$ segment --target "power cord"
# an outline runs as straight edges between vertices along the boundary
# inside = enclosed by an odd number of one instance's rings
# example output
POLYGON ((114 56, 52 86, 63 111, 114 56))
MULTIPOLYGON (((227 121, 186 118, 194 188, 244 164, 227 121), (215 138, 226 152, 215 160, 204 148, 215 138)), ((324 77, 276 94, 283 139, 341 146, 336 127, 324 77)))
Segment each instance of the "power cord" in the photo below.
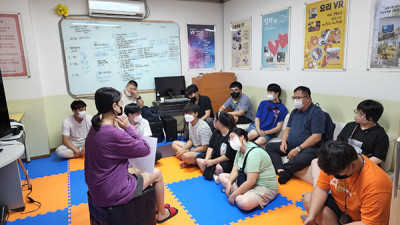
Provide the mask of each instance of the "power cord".
MULTIPOLYGON (((29 211, 25 212, 21 212, 21 214, 26 214, 34 212, 41 208, 42 203, 33 199, 34 198, 28 196, 32 193, 33 188, 32 190, 32 184, 29 188, 28 186, 29 193, 26 196, 27 202, 29 203, 36 204, 38 207, 36 209, 29 211)), ((23 186, 27 185, 28 184, 24 184, 23 186)))

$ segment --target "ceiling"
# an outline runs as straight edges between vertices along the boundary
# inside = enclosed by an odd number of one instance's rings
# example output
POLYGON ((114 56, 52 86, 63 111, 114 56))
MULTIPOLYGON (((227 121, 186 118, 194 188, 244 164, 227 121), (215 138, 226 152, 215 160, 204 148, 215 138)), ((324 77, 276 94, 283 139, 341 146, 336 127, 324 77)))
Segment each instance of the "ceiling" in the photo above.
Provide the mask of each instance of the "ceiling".
POLYGON ((179 0, 181 1, 185 1, 200 2, 209 2, 220 3, 224 3, 230 1, 228 0, 179 0))

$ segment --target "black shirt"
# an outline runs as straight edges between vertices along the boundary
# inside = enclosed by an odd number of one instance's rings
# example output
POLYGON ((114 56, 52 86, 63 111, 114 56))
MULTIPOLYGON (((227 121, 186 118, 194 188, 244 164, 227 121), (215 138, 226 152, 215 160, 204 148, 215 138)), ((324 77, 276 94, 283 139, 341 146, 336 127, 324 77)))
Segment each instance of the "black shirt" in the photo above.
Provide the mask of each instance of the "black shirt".
POLYGON ((198 118, 202 118, 205 114, 206 109, 207 110, 211 110, 210 115, 211 118, 214 118, 214 114, 213 113, 211 101, 209 97, 207 96, 199 95, 199 98, 198 105, 200 108, 199 112, 198 113, 198 118))
POLYGON ((360 125, 354 122, 349 122, 345 126, 336 139, 349 143, 349 139, 354 130, 354 133, 351 139, 358 141, 357 145, 361 145, 362 153, 369 158, 373 156, 385 161, 389 145, 389 140, 388 136, 383 128, 378 124, 376 126, 363 130, 360 127, 360 125))
POLYGON ((229 135, 230 131, 226 136, 223 136, 219 130, 215 129, 213 133, 210 141, 209 148, 213 149, 212 157, 210 158, 214 159, 220 157, 221 155, 225 155, 228 158, 233 161, 234 160, 236 155, 236 151, 232 149, 228 141, 229 139, 229 135))

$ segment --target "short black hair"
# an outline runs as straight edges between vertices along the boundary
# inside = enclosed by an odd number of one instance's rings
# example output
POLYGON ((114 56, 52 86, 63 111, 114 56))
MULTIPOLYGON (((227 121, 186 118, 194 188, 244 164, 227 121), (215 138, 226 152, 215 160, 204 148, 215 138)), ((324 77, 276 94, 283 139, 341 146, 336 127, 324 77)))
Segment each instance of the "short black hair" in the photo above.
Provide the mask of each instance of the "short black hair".
POLYGON ((134 114, 142 111, 140 106, 135 103, 131 103, 127 105, 126 105, 124 109, 124 112, 128 117, 129 113, 134 114))
POLYGON ((339 174, 341 172, 347 167, 354 161, 358 159, 358 155, 354 147, 347 143, 342 141, 335 141, 331 140, 326 142, 323 146, 319 148, 317 152, 318 158, 318 165, 323 171, 329 175, 339 174))
POLYGON ((308 97, 312 98, 311 97, 311 92, 309 88, 304 86, 298 86, 295 90, 294 88, 294 92, 296 92, 300 90, 301 91, 306 94, 308 94, 308 97))
POLYGON ((236 123, 233 116, 227 112, 225 111, 218 111, 215 115, 215 120, 220 122, 230 130, 233 128, 236 128, 236 123))
POLYGON ((71 104, 70 106, 72 110, 77 110, 83 108, 87 106, 85 102, 81 100, 74 100, 71 104))
POLYGON ((242 84, 240 83, 241 82, 235 81, 231 83, 229 88, 233 88, 238 87, 241 91, 242 89, 242 84))
POLYGON ((188 96, 194 93, 198 92, 198 88, 197 85, 193 84, 189 85, 186 89, 186 95, 188 96))
POLYGON ((360 110, 365 113, 367 120, 371 121, 371 120, 376 123, 377 123, 383 113, 384 109, 384 108, 382 104, 376 101, 368 99, 369 100, 365 100, 359 103, 357 107, 357 110, 360 110))
POLYGON ((186 104, 183 110, 184 114, 193 113, 198 113, 200 109, 200 108, 197 104, 191 103, 187 103, 189 104, 186 104))
POLYGON ((127 83, 127 87, 128 85, 132 85, 136 87, 137 88, 138 87, 138 83, 136 81, 132 80, 131 80, 127 83))
POLYGON ((278 95, 279 98, 281 94, 281 88, 278 84, 274 83, 272 83, 267 86, 267 91, 271 91, 276 93, 276 92, 280 93, 278 95))
POLYGON ((244 138, 246 141, 247 143, 248 139, 248 132, 241 128, 233 128, 231 132, 231 133, 235 133, 236 134, 240 137, 240 136, 244 136, 244 138))

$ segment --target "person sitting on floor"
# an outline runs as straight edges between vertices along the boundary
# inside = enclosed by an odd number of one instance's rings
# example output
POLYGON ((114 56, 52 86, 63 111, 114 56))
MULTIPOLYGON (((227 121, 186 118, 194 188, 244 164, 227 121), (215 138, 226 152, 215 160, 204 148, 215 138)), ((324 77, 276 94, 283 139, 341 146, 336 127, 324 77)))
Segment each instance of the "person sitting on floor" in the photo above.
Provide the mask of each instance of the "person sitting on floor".
POLYGON ((74 100, 70 106, 74 114, 64 119, 62 127, 62 140, 63 144, 57 148, 55 152, 59 157, 66 158, 76 158, 84 156, 85 148, 85 139, 92 125, 91 122, 92 117, 86 113, 86 103, 81 100, 74 100))
POLYGON ((277 134, 281 131, 286 116, 288 112, 287 108, 282 103, 280 99, 281 89, 278 84, 273 83, 268 85, 267 90, 268 94, 267 98, 269 99, 261 102, 257 110, 256 117, 253 123, 249 126, 248 133, 248 140, 253 141, 258 145, 263 146, 277 134))
MULTIPOLYGON (((126 116, 127 116, 130 123, 136 130, 141 136, 145 136, 150 137, 152 136, 152 132, 148 121, 142 117, 141 112, 142 114, 141 108, 140 106, 134 103, 129 103, 131 104, 126 105, 124 109, 124 112, 126 116)), ((162 154, 161 152, 157 150, 155 155, 156 159, 155 160, 156 162, 162 158, 162 154)))
POLYGON ((220 173, 230 173, 233 167, 233 162, 235 158, 236 152, 229 144, 229 133, 236 125, 233 116, 224 111, 220 111, 215 114, 214 125, 215 129, 212 135, 209 146, 206 153, 202 153, 197 156, 196 161, 201 170, 204 171, 208 167, 214 167, 214 179, 217 183, 219 182, 217 178, 220 173))
POLYGON ((158 211, 156 223, 162 223, 176 215, 179 210, 164 203, 164 187, 163 178, 160 170, 155 168, 153 174, 143 172, 131 175, 128 171, 129 159, 147 156, 150 152, 150 146, 142 138, 129 122, 127 117, 123 115, 120 92, 113 88, 104 87, 97 90, 95 94, 95 102, 98 113, 93 117, 92 122, 93 126, 90 130, 86 140, 85 165, 85 181, 88 187, 91 198, 95 205, 99 207, 106 207, 119 205, 128 203, 132 199, 142 194, 140 193, 149 186, 155 187, 156 197, 156 204, 158 211), (116 124, 122 129, 116 128, 114 124, 116 124))
POLYGON ((122 107, 124 108, 127 104, 134 103, 138 104, 141 108, 142 107, 144 106, 144 102, 139 93, 138 87, 138 83, 136 81, 132 80, 130 80, 127 84, 125 88, 121 93, 122 107))
POLYGON ((275 171, 269 155, 260 147, 253 143, 248 141, 247 132, 240 128, 234 128, 230 133, 230 138, 229 142, 232 148, 237 151, 233 168, 230 174, 228 173, 221 173, 219 176, 219 180, 225 188, 225 193, 230 204, 236 204, 241 210, 250 210, 259 207, 263 208, 272 200, 276 197, 278 190, 278 186, 275 171), (247 176, 243 178, 242 172, 247 176))
POLYGON ((207 150, 210 140, 212 134, 210 128, 206 122, 198 118, 198 111, 200 110, 199 106, 193 103, 189 103, 183 108, 185 121, 189 123, 189 139, 186 143, 181 141, 174 141, 172 144, 172 148, 175 152, 178 159, 182 160, 179 167, 184 168, 192 164, 196 164, 196 156, 203 152, 207 150))
POLYGON ((253 122, 254 116, 254 111, 252 103, 249 97, 242 93, 242 84, 239 82, 235 81, 230 84, 230 93, 231 97, 219 108, 219 111, 224 111, 228 108, 232 108, 233 112, 227 112, 230 114, 234 117, 236 124, 249 124, 253 122))
POLYGON ((283 133, 281 142, 267 143, 265 147, 266 150, 270 156, 279 176, 278 182, 281 184, 287 183, 291 178, 293 173, 309 166, 312 160, 317 157, 316 152, 318 146, 325 131, 325 115, 323 111, 312 103, 311 92, 309 88, 303 86, 299 86, 294 91, 294 95, 292 98, 294 101, 294 106, 296 109, 291 112, 287 126, 283 133), (283 164, 280 156, 286 156, 289 160, 287 163, 283 164))
MULTIPOLYGON (((387 134, 383 128, 377 123, 384 110, 383 104, 373 100, 364 100, 358 104, 357 108, 355 111, 354 122, 348 122, 338 135, 337 140, 348 142, 350 144, 356 149, 357 153, 361 153, 369 158, 373 162, 378 165, 382 162, 385 161, 389 145, 389 139, 387 134)), ((314 159, 311 164, 313 184, 315 187, 321 169, 318 166, 318 160, 314 159)))
POLYGON ((317 183, 313 190, 312 194, 304 195, 303 204, 309 215, 301 215, 305 225, 326 224, 355 224, 384 225, 388 224, 389 218, 392 187, 392 182, 387 174, 369 158, 361 154, 358 154, 352 145, 342 141, 327 141, 318 151, 318 165, 322 170, 317 183))

